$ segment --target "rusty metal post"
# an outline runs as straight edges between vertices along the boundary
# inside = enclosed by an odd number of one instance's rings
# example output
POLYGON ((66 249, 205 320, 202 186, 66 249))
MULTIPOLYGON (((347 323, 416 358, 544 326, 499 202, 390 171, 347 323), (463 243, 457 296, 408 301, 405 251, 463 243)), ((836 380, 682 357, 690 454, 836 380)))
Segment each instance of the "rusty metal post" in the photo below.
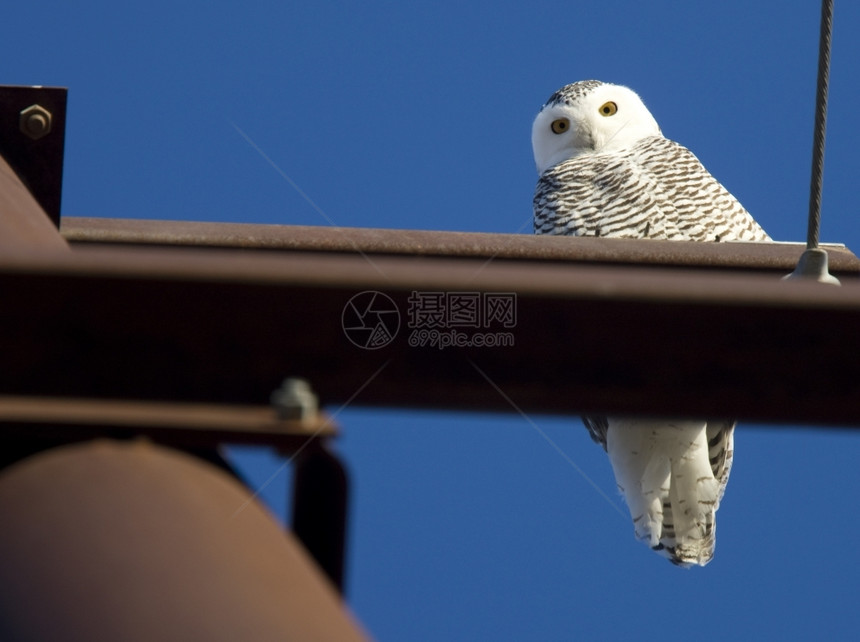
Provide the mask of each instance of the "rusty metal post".
POLYGON ((0 86, 0 250, 6 252, 61 249, 67 249, 67 244, 58 232, 60 211, 65 126, 66 90, 59 88, 0 86))
POLYGON ((323 441, 316 439, 299 455, 294 466, 292 525, 293 532, 343 595, 344 589, 344 568, 348 491, 348 478, 346 470, 342 463, 326 446, 323 441))
POLYGON ((0 86, 0 154, 53 223, 55 228, 59 227, 62 184, 67 94, 67 88, 35 86, 0 86))

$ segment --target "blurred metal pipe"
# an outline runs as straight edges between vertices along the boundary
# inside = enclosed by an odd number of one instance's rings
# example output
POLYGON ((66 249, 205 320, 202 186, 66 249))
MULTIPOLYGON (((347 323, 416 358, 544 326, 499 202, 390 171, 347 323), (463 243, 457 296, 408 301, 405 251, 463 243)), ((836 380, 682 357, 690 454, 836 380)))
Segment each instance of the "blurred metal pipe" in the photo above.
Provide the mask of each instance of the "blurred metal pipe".
POLYGON ((318 570, 290 532, 284 532, 241 484, 198 460, 142 440, 123 442, 101 440, 47 451, 4 470, 0 480, 0 512, 4 517, 0 538, 0 636, 4 641, 179 640, 362 640, 368 638, 345 608, 331 583, 318 570))

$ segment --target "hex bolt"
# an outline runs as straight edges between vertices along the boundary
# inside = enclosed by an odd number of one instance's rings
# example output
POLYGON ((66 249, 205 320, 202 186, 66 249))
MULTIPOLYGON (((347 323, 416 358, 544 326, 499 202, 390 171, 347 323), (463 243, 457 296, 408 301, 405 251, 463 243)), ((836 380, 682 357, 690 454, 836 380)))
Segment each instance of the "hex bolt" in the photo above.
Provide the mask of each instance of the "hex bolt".
POLYGON ((42 138, 51 132, 52 126, 52 115, 48 110, 37 104, 33 104, 20 112, 19 126, 21 131, 31 139, 37 140, 42 138))
POLYGON ((304 420, 314 418, 318 412, 318 399, 312 390, 310 384, 304 379, 292 377, 284 380, 281 386, 272 393, 270 399, 280 419, 293 419, 304 420))

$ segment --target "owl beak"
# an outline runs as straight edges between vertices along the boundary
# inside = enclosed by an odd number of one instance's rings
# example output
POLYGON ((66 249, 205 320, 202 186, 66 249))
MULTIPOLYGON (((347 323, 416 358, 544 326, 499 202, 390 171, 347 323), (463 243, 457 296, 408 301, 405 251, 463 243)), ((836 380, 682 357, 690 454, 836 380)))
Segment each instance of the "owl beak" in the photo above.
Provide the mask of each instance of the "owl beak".
POLYGON ((577 148, 595 150, 596 148, 594 137, 590 129, 581 128, 577 130, 576 143, 577 148))

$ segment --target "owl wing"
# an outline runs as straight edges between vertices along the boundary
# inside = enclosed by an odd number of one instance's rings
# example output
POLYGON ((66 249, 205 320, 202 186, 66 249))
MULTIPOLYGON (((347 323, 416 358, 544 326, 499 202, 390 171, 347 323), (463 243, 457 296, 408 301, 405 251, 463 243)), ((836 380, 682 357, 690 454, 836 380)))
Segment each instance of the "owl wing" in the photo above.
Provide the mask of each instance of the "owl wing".
POLYGON ((584 154, 560 163, 546 170, 539 179, 533 201, 535 233, 542 234, 704 241, 740 240, 767 241, 769 237, 737 200, 706 170, 693 153, 679 144, 660 136, 653 136, 642 140, 630 149, 611 153, 584 154))

